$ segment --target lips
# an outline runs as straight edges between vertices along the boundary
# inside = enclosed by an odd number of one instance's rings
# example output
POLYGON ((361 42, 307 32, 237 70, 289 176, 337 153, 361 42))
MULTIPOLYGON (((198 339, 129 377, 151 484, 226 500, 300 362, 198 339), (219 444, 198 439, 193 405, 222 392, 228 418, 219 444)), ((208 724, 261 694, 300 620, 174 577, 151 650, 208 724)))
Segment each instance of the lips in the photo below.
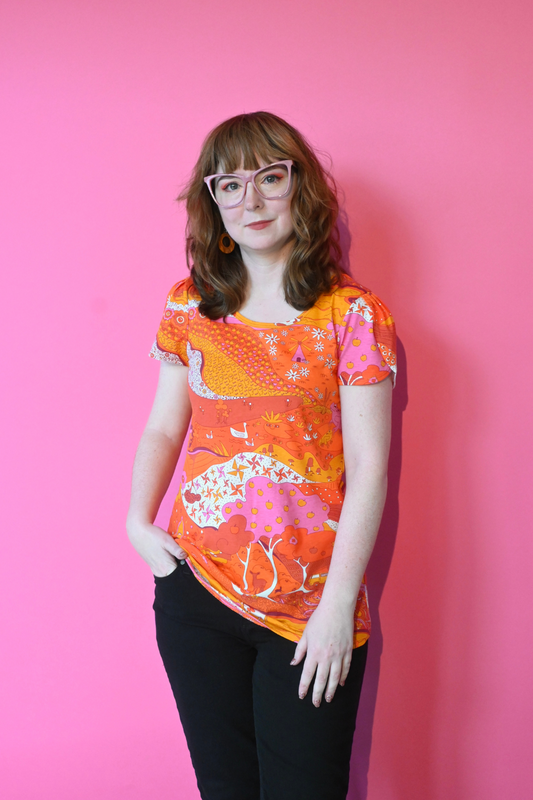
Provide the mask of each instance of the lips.
POLYGON ((245 226, 250 228, 254 230, 260 230, 264 228, 272 222, 274 221, 272 220, 265 220, 263 221, 262 221, 251 223, 245 226))

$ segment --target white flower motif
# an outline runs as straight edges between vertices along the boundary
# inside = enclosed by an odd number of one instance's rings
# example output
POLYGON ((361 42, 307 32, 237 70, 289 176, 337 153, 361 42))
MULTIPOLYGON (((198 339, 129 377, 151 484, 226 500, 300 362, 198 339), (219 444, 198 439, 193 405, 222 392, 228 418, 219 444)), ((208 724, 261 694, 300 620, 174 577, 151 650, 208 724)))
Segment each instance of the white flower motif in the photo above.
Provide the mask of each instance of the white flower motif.
POLYGON ((323 393, 319 392, 318 394, 318 398, 321 399, 323 399, 323 395, 324 397, 323 393))
POLYGON ((331 369, 335 366, 335 362, 336 363, 334 359, 330 357, 328 357, 326 361, 325 366, 331 369))
POLYGON ((271 346, 269 350, 270 355, 274 356, 277 355, 277 349, 275 346, 271 346))
POLYGON ((288 380, 292 380, 297 381, 295 380, 300 379, 300 375, 298 373, 295 369, 290 369, 286 374, 286 378, 287 376, 288 380))
POLYGON ((282 336, 285 336, 285 338, 288 334, 288 330, 282 330, 281 332, 282 336))
POLYGON ((313 331, 313 337, 320 339, 324 338, 326 336, 326 332, 323 330, 319 328, 314 328, 313 331))
POLYGON ((287 418, 288 421, 293 422, 295 420, 295 416, 293 415, 289 415, 287 418))
POLYGON ((333 338, 333 334, 330 333, 327 338, 329 339, 327 340, 331 340, 329 341, 333 340, 334 336, 333 338))
POLYGON ((317 341, 315 344, 315 351, 323 351, 324 349, 324 343, 320 341, 317 341))
POLYGON ((317 360, 322 361, 324 360, 324 356, 322 355, 318 355, 317 358, 317 360))
POLYGON ((300 375, 303 377, 307 377, 309 374, 309 369, 305 367, 303 367, 300 372, 300 375))
POLYGON ((312 437, 307 434, 306 434, 303 436, 304 440, 309 441, 311 441, 312 437))
POLYGON ((278 337, 273 333, 266 335, 266 341, 271 345, 273 345, 279 341, 278 337))
POLYGON ((259 331, 259 334, 258 334, 260 338, 263 338, 264 337, 264 333, 263 331, 259 331))
POLYGON ((310 326, 305 326, 304 330, 307 331, 309 331, 310 330, 310 326))

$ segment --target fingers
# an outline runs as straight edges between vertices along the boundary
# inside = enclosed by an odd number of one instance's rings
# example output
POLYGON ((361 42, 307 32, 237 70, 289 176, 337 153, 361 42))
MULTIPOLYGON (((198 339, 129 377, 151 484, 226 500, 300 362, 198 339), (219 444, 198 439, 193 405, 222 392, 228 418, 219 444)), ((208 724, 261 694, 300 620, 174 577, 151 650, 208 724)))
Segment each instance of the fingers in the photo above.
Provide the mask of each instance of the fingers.
POLYGON ((340 686, 344 686, 349 673, 352 657, 352 650, 343 658, 343 664, 340 679, 340 686))
POLYGON ((180 546, 176 541, 172 535, 164 531, 161 532, 164 534, 164 541, 163 545, 167 551, 179 560, 185 560, 188 556, 187 552, 183 550, 180 546))
POLYGON ((330 669, 329 664, 319 664, 317 669, 313 688, 312 701, 314 706, 318 708, 320 706, 324 690, 327 682, 330 669))
POLYGON ((165 548, 167 553, 171 556, 171 562, 167 567, 165 575, 167 576, 171 574, 178 566, 177 561, 184 563, 184 561, 189 555, 178 545, 174 543, 172 546, 165 548))
POLYGON ((304 664, 298 690, 299 699, 303 699, 307 694, 318 664, 318 662, 307 654, 304 664))
POLYGON ((342 670, 342 662, 335 662, 330 666, 329 677, 325 693, 325 699, 328 703, 332 701, 340 681, 342 670))
POLYGON ((343 686, 348 676, 351 662, 351 654, 347 654, 343 659, 337 659, 331 662, 319 662, 308 655, 304 664, 298 692, 301 700, 306 696, 314 676, 312 699, 313 704, 318 708, 321 703, 323 695, 328 703, 332 701, 338 686, 343 686))
POLYGON ((164 562, 164 566, 158 563, 157 566, 157 572, 153 569, 154 574, 158 574, 159 570, 164 568, 164 575, 167 576, 174 572, 178 565, 178 561, 182 562, 189 556, 170 534, 154 525, 153 529, 156 534, 156 539, 159 549, 159 557, 163 557, 164 562))
POLYGON ((151 524, 140 523, 136 525, 132 524, 128 530, 130 540, 137 551, 149 566, 155 576, 160 577, 168 576, 177 566, 177 561, 183 561, 189 556, 171 535, 158 526, 151 524))
POLYGON ((305 635, 305 631, 303 635, 298 643, 296 648, 293 660, 291 661, 291 665, 295 665, 299 663, 305 655, 307 648, 307 643, 305 635))

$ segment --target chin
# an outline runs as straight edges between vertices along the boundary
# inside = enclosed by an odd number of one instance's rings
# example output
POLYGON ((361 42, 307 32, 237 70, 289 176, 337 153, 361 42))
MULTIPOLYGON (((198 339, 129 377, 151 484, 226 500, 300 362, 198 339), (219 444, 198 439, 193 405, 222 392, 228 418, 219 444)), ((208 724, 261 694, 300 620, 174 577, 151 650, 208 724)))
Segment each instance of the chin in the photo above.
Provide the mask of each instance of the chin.
POLYGON ((279 243, 275 242, 261 242, 247 245, 248 249, 258 252, 273 251, 277 251, 282 249, 283 245, 279 243))

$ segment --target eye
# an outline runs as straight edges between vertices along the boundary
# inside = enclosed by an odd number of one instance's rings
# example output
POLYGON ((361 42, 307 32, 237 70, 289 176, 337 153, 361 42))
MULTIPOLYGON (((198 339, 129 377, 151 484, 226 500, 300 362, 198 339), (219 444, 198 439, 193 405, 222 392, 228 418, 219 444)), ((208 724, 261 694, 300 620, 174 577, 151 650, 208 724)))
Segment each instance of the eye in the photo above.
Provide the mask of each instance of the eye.
POLYGON ((278 173, 269 173, 265 175, 261 182, 267 185, 274 185, 283 179, 282 175, 278 173))
POLYGON ((217 186, 217 190, 225 192, 233 192, 237 191, 242 188, 240 183, 234 180, 229 180, 221 179, 217 186))

